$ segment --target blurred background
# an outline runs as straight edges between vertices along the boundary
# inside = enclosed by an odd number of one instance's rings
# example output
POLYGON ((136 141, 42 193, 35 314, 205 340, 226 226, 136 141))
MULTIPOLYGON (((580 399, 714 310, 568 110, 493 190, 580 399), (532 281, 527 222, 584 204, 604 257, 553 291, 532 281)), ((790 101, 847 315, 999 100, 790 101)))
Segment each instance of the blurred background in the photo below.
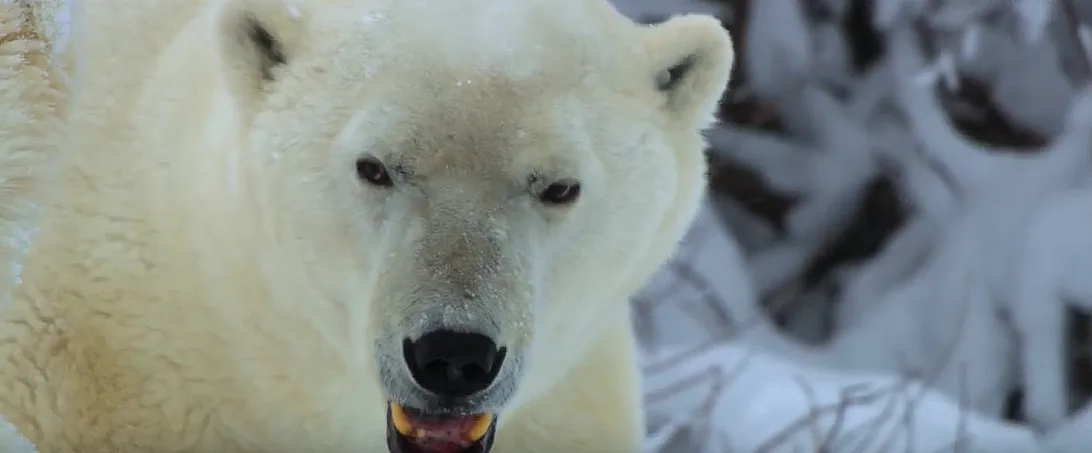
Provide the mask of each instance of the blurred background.
POLYGON ((707 203, 677 255, 634 300, 634 324, 642 346, 650 452, 1022 452, 1092 452, 1092 325, 1092 96, 1086 86, 1092 74, 1092 0, 613 0, 623 13, 652 25, 680 13, 699 12, 717 15, 736 43, 736 64, 717 127, 709 131, 710 186, 707 203))

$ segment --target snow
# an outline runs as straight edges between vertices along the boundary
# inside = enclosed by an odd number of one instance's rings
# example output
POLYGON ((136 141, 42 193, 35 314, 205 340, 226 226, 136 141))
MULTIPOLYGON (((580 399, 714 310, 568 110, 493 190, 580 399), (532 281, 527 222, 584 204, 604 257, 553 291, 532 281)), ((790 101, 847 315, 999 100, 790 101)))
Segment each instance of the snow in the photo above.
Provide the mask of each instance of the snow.
MULTIPOLYGON (((721 343, 696 350, 665 351, 662 359, 650 357, 646 366, 646 388, 653 400, 676 384, 680 374, 691 381, 683 397, 676 396, 674 408, 649 411, 649 419, 669 428, 687 422, 711 431, 702 451, 743 452, 815 451, 872 451, 929 452, 944 451, 954 445, 963 445, 963 451, 988 452, 1030 452, 1036 449, 1036 436, 1028 429, 961 409, 957 401, 931 390, 921 382, 887 374, 848 373, 803 366, 775 355, 758 353, 739 344, 721 343)), ((671 437, 654 430, 651 438, 670 447, 671 437)))
POLYGON ((748 73, 749 89, 759 97, 766 99, 775 99, 787 92, 793 91, 808 74, 811 64, 811 52, 808 29, 800 4, 797 0, 766 0, 755 3, 751 10, 752 20, 761 23, 778 23, 777 27, 748 27, 746 41, 754 43, 753 51, 743 54, 744 68, 748 73))
MULTIPOLYGON (((635 298, 635 329, 642 347, 649 453, 856 452, 1087 452, 1092 444, 1092 402, 1073 378, 1075 338, 1068 332, 1071 310, 1092 315, 1092 231, 1087 226, 1092 219, 1092 87, 1087 87, 1092 10, 1079 2, 1019 0, 875 0, 871 18, 887 46, 880 60, 866 68, 855 68, 837 21, 856 2, 836 0, 735 1, 750 11, 724 11, 724 18, 749 17, 744 33, 736 35, 744 80, 728 98, 754 98, 781 120, 776 131, 734 119, 707 132, 714 162, 731 162, 759 174, 768 191, 795 198, 780 232, 721 193, 712 194, 677 254, 635 298), (828 271, 826 278, 837 290, 801 289, 801 277, 815 257, 849 227, 868 183, 880 176, 891 179, 909 216, 875 254, 828 271), (936 94, 937 85, 966 98, 980 85, 1005 122, 1043 139, 1030 146, 1026 138, 988 139, 972 137, 961 123, 982 113, 936 94), (794 310, 779 323, 770 305, 794 310), (822 5, 834 18, 808 13, 822 5)), ((645 2, 663 9, 657 15, 696 10, 687 2, 645 2)))
POLYGON ((781 243, 769 248, 751 259, 749 264, 758 293, 764 293, 799 273, 801 269, 822 244, 844 227, 851 217, 855 199, 878 171, 869 153, 869 143, 858 118, 853 118, 846 108, 825 92, 812 88, 799 90, 798 100, 786 104, 786 108, 803 113, 802 133, 814 138, 813 150, 796 148, 767 134, 742 131, 727 126, 708 132, 709 142, 717 149, 765 175, 770 175, 769 181, 780 191, 804 196, 803 203, 788 217, 787 238, 781 243))
POLYGON ((1031 214, 1032 224, 1022 242, 1025 247, 1024 258, 1018 265, 1019 271, 1014 272, 1016 300, 1020 302, 1015 308, 1018 329, 1028 334, 1024 342, 1024 355, 1028 363, 1024 370, 1028 418, 1034 423, 1044 426, 1057 426, 1064 422, 1069 403, 1068 384, 1065 374, 1050 372, 1067 366, 1064 351, 1064 314, 1069 304, 1078 304, 1077 308, 1092 312, 1092 285, 1081 270, 1092 268, 1092 235, 1071 233, 1073 226, 1092 217, 1092 187, 1083 187, 1054 195, 1031 214), (1053 331, 1052 335, 1036 334, 1053 331))
POLYGON ((4 453, 36 453, 36 449, 24 438, 12 424, 0 417, 0 450, 4 453))

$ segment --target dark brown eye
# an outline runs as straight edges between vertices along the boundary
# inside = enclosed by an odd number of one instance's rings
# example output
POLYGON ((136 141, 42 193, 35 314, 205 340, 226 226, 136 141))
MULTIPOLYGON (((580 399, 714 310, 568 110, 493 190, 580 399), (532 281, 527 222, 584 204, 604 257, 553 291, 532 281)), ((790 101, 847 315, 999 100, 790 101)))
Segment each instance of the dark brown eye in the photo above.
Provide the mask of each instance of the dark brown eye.
POLYGON ((393 186, 393 182, 388 172, 383 164, 375 158, 367 157, 356 160, 356 169, 359 179, 373 185, 383 187, 389 187, 393 186))
POLYGON ((552 184, 545 189, 539 196, 540 201, 547 204, 558 205, 566 205, 575 202, 579 196, 582 188, 578 182, 560 182, 552 184))

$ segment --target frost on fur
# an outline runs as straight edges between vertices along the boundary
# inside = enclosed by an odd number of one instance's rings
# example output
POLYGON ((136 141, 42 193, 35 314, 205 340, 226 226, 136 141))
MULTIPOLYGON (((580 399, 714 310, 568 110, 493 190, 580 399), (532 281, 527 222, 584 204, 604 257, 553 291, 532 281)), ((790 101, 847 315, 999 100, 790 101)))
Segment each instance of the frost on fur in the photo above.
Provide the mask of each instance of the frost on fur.
POLYGON ((58 136, 61 129, 57 114, 61 99, 60 87, 47 52, 46 40, 28 11, 21 3, 0 3, 0 105, 5 106, 0 113, 0 238, 0 256, 10 264, 3 272, 5 281, 3 293, 6 297, 12 285, 18 282, 20 270, 19 263, 37 227, 38 207, 36 203, 41 188, 53 169, 51 164, 58 154, 58 136))

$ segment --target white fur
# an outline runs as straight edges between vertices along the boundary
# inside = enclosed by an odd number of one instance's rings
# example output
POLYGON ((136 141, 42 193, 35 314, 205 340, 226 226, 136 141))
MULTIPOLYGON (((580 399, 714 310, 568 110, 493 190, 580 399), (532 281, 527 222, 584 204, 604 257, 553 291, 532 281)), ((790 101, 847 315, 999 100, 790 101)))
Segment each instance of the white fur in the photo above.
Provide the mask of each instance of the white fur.
POLYGON ((0 272, 0 291, 5 302, 13 285, 21 279, 22 260, 37 229, 43 189, 49 186, 59 156, 57 139, 53 135, 60 125, 62 95, 58 72, 48 57, 48 41, 38 22, 34 18, 29 7, 21 3, 0 4, 0 103, 6 107, 0 112, 0 203, 0 237, 4 238, 0 246, 0 260, 5 261, 5 269, 0 272))
POLYGON ((424 397, 404 370, 399 343, 437 326, 483 331, 510 350, 500 382, 482 396, 481 410, 501 413, 495 452, 638 451, 643 433, 638 377, 627 299, 672 252, 695 214, 706 182, 701 130, 710 124, 733 65, 731 42, 717 19, 684 15, 654 27, 635 25, 603 0, 456 0, 440 3, 399 0, 187 0, 156 2, 105 0, 73 3, 71 35, 61 59, 76 66, 63 136, 73 155, 63 166, 13 302, 0 313, 0 412, 45 453, 140 451, 295 452, 385 450, 387 401, 414 402, 424 397), (554 181, 581 182, 581 197, 569 207, 540 204, 538 194, 554 181), (370 186, 356 175, 356 160, 367 155, 382 160, 395 182, 391 187, 370 186))
MULTIPOLYGON (((3 108, 0 112, 0 238, 0 260, 5 264, 0 273, 0 307, 8 307, 12 288, 22 280, 23 261, 39 226, 41 201, 48 194, 59 158, 57 132, 61 126, 63 90, 58 69, 48 57, 48 37, 28 5, 21 2, 0 2, 0 104, 3 108)), ((6 410, 0 409, 0 453, 34 453, 35 449, 17 427, 8 422, 6 410)))

